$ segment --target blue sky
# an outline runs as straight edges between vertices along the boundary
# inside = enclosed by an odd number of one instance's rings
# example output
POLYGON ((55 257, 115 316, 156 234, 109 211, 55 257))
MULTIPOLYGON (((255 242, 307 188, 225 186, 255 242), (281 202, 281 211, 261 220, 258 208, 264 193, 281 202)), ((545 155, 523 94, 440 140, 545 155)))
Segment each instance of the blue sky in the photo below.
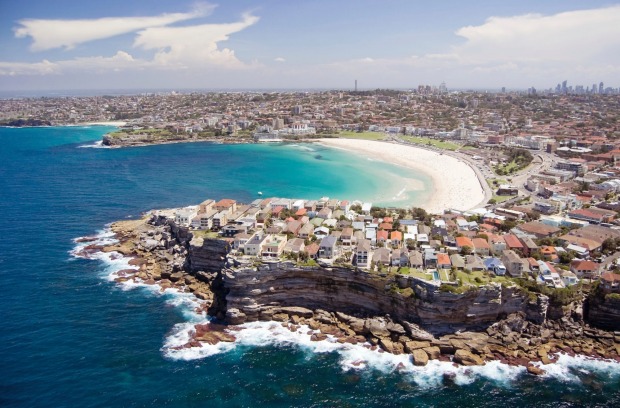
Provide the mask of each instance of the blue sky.
POLYGON ((362 88, 391 87, 406 88, 424 84, 437 85, 445 80, 449 88, 526 88, 530 86, 547 89, 563 79, 572 84, 589 85, 603 81, 609 86, 620 87, 620 3, 594 0, 500 1, 332 0, 289 1, 285 0, 245 0, 214 2, 148 0, 70 1, 0 0, 0 90, 108 89, 131 88, 350 88, 356 78, 362 88))

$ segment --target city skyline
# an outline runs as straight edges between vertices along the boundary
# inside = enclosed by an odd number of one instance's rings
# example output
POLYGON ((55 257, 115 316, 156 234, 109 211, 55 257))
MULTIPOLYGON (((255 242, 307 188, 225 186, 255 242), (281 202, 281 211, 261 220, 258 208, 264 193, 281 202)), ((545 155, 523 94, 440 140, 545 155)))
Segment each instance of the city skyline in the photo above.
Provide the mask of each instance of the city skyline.
POLYGON ((529 89, 549 89, 566 79, 570 85, 587 87, 602 82, 615 89, 620 84, 620 56, 615 52, 620 45, 620 4, 601 1, 551 1, 540 4, 532 1, 480 2, 465 5, 450 0, 435 5, 401 1, 379 2, 372 1, 342 2, 313 1, 300 4, 266 0, 262 2, 241 1, 228 4, 197 2, 111 2, 85 5, 74 1, 45 2, 29 1, 2 5, 0 39, 3 45, 0 55, 0 90, 181 88, 240 89, 275 88, 280 89, 327 88, 350 89, 358 82, 360 89, 381 88, 414 88, 421 84, 438 85, 444 81, 453 89, 529 89))

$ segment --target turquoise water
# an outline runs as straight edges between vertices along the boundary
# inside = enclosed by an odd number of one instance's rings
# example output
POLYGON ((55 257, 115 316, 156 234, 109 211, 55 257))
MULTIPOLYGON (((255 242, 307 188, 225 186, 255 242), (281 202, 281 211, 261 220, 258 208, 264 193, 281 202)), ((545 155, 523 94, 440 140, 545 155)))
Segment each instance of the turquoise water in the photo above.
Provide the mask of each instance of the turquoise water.
POLYGON ((390 356, 359 348, 348 349, 327 343, 310 343, 306 337, 268 326, 247 327, 239 336, 239 341, 226 350, 205 349, 205 354, 170 354, 168 347, 194 321, 201 319, 191 312, 191 300, 172 293, 158 294, 146 288, 125 288, 108 281, 109 274, 120 266, 123 260, 85 260, 72 257, 76 237, 94 234, 111 221, 139 215, 143 210, 193 204, 207 197, 230 197, 247 202, 260 190, 268 195, 316 198, 325 195, 344 198, 373 199, 385 184, 385 177, 396 176, 403 170, 369 161, 363 165, 342 152, 318 148, 313 152, 298 146, 236 146, 185 144, 126 149, 82 148, 101 138, 105 128, 76 128, 0 129, 0 229, 3 238, 0 248, 0 272, 2 323, 0 337, 0 407, 96 407, 121 406, 221 407, 290 406, 318 407, 471 406, 619 406, 620 372, 617 365, 566 358, 550 368, 547 378, 532 378, 521 371, 492 363, 482 368, 457 370, 448 363, 435 363, 423 368, 413 368, 405 356, 390 356))

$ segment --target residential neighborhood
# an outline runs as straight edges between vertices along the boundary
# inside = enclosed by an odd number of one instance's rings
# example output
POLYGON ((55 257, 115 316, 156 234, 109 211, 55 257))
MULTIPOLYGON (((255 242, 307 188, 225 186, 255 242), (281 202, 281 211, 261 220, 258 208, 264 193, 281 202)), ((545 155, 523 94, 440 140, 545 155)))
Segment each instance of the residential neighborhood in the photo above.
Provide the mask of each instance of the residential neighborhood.
POLYGON ((619 267, 616 262, 603 262, 608 255, 612 260, 620 241, 620 227, 614 223, 602 225, 593 220, 587 223, 571 212, 564 216, 556 215, 552 219, 526 212, 520 221, 485 208, 465 212, 447 211, 443 214, 432 215, 419 208, 405 209, 375 207, 370 203, 342 200, 325 197, 315 200, 275 198, 257 198, 249 204, 241 204, 232 199, 206 200, 198 205, 174 210, 175 224, 191 229, 195 237, 206 239, 223 239, 229 242, 232 256, 241 260, 267 262, 278 260, 292 260, 302 265, 347 266, 372 273, 409 275, 441 285, 462 288, 482 285, 492 281, 501 283, 514 278, 529 280, 551 288, 563 288, 577 285, 583 280, 589 283, 599 280, 604 275, 613 280, 619 267))

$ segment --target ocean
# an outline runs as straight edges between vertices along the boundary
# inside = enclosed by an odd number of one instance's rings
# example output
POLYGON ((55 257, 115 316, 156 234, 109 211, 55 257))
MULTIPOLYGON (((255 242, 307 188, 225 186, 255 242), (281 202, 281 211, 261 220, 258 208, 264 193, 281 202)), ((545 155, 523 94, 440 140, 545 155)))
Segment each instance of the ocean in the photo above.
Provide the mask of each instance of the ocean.
POLYGON ((217 407, 351 407, 620 406, 620 364, 561 356, 558 363, 545 367, 547 374, 541 378, 528 375, 524 370, 495 363, 475 368, 457 368, 448 363, 432 362, 426 367, 414 367, 407 358, 328 342, 310 342, 305 332, 293 333, 274 323, 252 323, 238 333, 236 343, 180 352, 171 347, 182 342, 192 324, 207 319, 194 313, 192 297, 172 292, 160 293, 152 287, 115 284, 110 278, 127 264, 125 259, 102 256, 98 260, 75 258, 76 238, 98 234, 100 241, 110 240, 106 227, 111 221, 138 217, 145 210, 195 204, 206 198, 233 198, 246 203, 256 198, 259 190, 265 195, 315 199, 325 196, 371 201, 391 205, 415 205, 433 193, 429 178, 416 175, 424 190, 403 192, 398 181, 409 174, 400 168, 315 145, 223 145, 200 143, 117 149, 98 148, 96 143, 110 127, 60 127, 56 128, 0 129, 0 270, 2 325, 0 336, 0 407, 93 407, 124 406, 217 407))

